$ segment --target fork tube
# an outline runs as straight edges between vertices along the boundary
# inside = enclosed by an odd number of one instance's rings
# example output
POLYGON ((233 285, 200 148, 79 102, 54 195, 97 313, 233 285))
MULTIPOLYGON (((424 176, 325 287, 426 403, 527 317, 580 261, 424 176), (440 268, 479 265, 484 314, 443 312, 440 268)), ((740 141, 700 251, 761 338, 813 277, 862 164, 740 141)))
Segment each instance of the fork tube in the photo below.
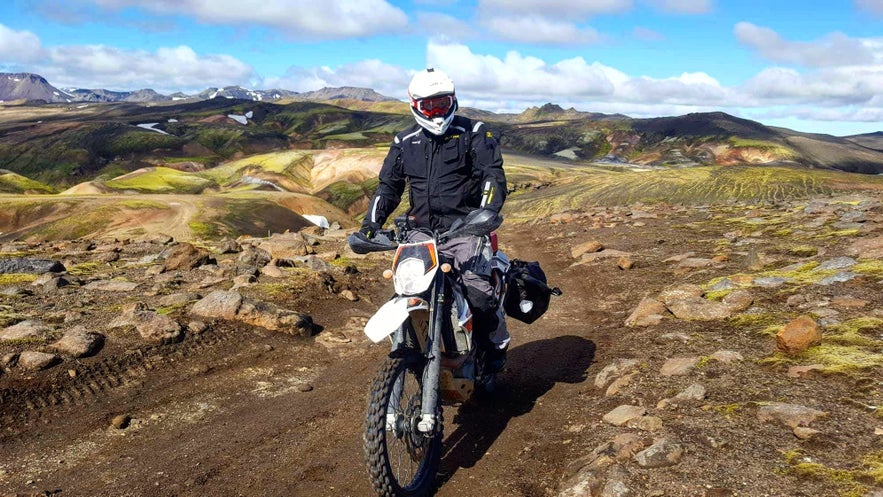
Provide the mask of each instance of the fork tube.
POLYGON ((424 379, 421 414, 424 419, 428 417, 435 419, 438 403, 438 390, 440 367, 440 344, 444 304, 444 274, 440 270, 437 274, 435 283, 433 287, 430 312, 432 316, 431 325, 428 334, 427 354, 428 354, 426 367, 424 371, 424 379))

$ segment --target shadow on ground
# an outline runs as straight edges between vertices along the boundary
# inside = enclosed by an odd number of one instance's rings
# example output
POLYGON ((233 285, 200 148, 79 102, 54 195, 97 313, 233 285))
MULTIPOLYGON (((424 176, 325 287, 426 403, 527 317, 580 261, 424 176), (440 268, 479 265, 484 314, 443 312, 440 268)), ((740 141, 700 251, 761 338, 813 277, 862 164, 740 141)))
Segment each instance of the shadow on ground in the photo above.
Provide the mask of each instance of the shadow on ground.
POLYGON ((565 336, 530 342, 510 350, 506 370, 500 377, 498 388, 492 396, 485 395, 460 407, 453 420, 459 427, 444 440, 445 451, 442 459, 438 484, 442 485, 460 469, 474 466, 484 455, 506 428, 510 420, 530 412, 539 398, 545 394, 557 383, 580 383, 586 380, 588 369, 594 360, 596 345, 590 340, 574 336, 565 336))

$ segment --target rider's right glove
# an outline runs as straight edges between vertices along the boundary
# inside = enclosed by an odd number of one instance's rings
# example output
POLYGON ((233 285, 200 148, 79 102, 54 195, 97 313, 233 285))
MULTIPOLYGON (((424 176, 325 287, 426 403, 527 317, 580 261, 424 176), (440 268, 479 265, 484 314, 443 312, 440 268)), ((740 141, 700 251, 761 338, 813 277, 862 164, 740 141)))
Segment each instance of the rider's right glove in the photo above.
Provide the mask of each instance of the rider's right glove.
POLYGON ((359 230, 359 232, 366 236, 369 239, 373 239, 381 227, 378 223, 365 222, 359 230))

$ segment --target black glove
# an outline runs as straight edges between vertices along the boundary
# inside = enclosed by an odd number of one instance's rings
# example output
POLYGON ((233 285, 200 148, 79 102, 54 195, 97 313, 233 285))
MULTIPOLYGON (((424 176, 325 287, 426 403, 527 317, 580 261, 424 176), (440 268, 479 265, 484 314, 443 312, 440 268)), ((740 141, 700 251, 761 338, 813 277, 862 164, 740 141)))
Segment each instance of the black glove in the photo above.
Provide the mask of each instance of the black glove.
POLYGON ((373 223, 365 223, 359 230, 359 232, 366 236, 369 239, 373 239, 374 237, 380 229, 380 225, 373 223))

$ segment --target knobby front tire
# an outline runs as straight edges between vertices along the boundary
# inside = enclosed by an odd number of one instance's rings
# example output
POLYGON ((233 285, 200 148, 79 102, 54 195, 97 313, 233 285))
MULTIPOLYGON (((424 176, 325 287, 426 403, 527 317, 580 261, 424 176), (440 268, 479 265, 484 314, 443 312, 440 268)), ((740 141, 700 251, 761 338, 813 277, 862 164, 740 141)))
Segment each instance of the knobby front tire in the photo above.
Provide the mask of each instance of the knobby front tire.
POLYGON ((365 461, 372 484, 378 495, 384 497, 421 497, 434 495, 435 489, 435 478, 442 452, 442 422, 440 409, 438 415, 438 430, 429 438, 417 430, 422 396, 422 376, 425 359, 417 352, 403 356, 387 358, 373 383, 369 397, 364 436, 365 461))

